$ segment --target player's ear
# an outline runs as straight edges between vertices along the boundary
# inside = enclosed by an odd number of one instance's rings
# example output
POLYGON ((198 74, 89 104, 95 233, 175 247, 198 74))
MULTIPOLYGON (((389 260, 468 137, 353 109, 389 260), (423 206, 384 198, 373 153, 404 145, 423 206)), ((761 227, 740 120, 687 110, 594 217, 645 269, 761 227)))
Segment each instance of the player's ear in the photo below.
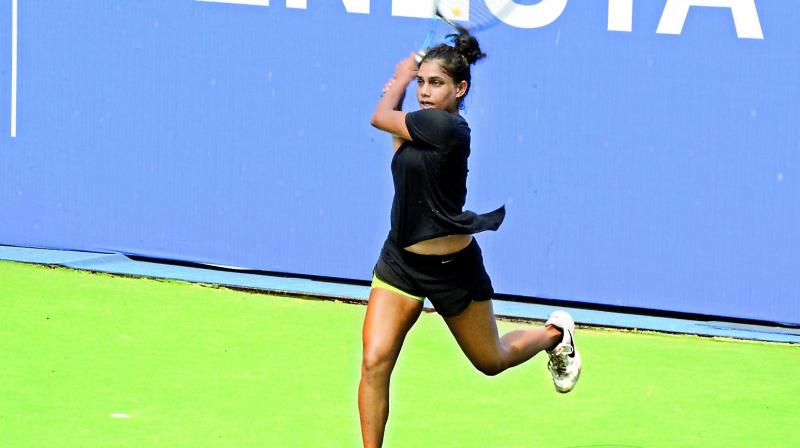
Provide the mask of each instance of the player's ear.
POLYGON ((467 92, 468 84, 466 80, 463 80, 456 86, 457 90, 456 94, 457 98, 459 98, 463 97, 466 93, 467 92))

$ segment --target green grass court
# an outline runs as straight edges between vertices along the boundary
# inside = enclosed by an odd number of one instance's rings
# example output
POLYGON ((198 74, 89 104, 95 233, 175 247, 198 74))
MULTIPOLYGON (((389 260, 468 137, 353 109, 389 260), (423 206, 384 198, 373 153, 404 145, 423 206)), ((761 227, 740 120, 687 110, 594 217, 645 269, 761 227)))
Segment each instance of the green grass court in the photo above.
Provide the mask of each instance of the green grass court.
MULTIPOLYGON (((356 398, 360 359, 360 332, 365 306, 268 296, 179 282, 137 279, 0 261, 0 447, 358 447, 360 443, 356 398)), ((576 391, 565 396, 554 392, 542 356, 496 377, 484 377, 470 366, 437 314, 424 314, 410 334, 392 380, 392 406, 385 447, 792 447, 800 440, 800 346, 583 328, 577 338, 586 366, 576 391)), ((503 331, 525 324, 501 323, 503 331)))

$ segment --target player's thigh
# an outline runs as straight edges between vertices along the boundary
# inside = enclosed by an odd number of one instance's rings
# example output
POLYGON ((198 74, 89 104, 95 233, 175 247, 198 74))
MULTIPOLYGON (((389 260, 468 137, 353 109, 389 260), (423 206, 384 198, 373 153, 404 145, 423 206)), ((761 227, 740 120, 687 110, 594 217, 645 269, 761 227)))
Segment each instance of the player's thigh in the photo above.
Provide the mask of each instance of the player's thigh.
POLYGON ((390 291, 380 288, 373 288, 370 293, 362 334, 364 359, 372 363, 389 361, 394 362, 406 335, 418 318, 422 310, 423 305, 421 301, 390 291))
POLYGON ((471 362, 480 370, 489 373, 502 368, 503 362, 502 347, 494 314, 491 299, 481 301, 472 301, 463 312, 455 316, 443 318, 462 350, 471 362))

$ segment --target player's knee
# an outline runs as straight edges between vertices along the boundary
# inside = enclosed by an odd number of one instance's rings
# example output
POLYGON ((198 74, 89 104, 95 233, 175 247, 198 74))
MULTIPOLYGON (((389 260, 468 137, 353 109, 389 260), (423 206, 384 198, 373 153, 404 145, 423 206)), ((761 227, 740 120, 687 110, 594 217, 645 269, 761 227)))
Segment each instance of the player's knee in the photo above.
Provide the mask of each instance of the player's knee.
POLYGON ((491 359, 489 360, 483 360, 473 363, 476 368, 482 373, 487 376, 493 376, 497 375, 502 372, 506 369, 506 365, 502 360, 498 359, 491 359))
POLYGON ((383 349, 379 347, 365 347, 362 360, 362 374, 366 376, 370 376, 385 375, 390 373, 393 359, 390 350, 383 349))

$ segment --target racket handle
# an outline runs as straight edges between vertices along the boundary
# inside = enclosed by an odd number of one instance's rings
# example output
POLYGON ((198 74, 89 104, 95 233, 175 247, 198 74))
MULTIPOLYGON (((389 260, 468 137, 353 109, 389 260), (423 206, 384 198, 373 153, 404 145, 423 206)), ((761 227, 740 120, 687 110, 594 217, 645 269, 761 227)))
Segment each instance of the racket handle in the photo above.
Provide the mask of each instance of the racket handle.
POLYGON ((416 52, 414 57, 418 65, 419 64, 420 64, 425 55, 426 55, 427 51, 423 50, 420 50, 416 52))

